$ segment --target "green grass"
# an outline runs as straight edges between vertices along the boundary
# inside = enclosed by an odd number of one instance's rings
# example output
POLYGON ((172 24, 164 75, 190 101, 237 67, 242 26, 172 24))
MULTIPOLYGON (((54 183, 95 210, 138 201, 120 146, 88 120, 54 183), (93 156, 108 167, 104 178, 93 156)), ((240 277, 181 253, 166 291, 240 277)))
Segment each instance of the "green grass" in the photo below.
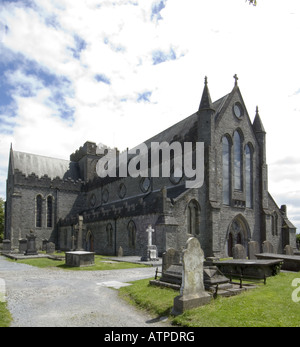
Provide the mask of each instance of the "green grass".
POLYGON ((10 312, 8 311, 6 302, 0 302, 0 327, 9 327, 12 320, 12 318, 10 312))
MULTIPOLYGON (((300 278, 300 273, 280 273, 279 275, 267 279, 267 284, 235 296, 227 298, 218 297, 209 304, 192 310, 187 311, 177 317, 171 316, 172 323, 176 325, 191 327, 300 327, 300 302, 296 303, 292 300, 292 293, 296 288, 291 285, 293 278, 300 278)), ((145 309, 158 316, 170 315, 174 298, 180 293, 170 289, 162 288, 149 285, 149 280, 136 281, 132 286, 120 288, 120 294, 122 297, 132 301, 138 306, 145 309)))
MULTIPOLYGON (((123 262, 118 262, 110 263, 108 258, 100 255, 95 255, 95 265, 84 267, 70 267, 65 265, 65 260, 59 261, 61 260, 54 260, 46 258, 39 258, 29 259, 17 260, 18 264, 19 263, 35 266, 41 268, 45 268, 54 267, 66 270, 77 271, 97 271, 106 270, 125 269, 141 267, 145 267, 146 265, 123 262)), ((14 261, 16 260, 11 260, 14 261)))

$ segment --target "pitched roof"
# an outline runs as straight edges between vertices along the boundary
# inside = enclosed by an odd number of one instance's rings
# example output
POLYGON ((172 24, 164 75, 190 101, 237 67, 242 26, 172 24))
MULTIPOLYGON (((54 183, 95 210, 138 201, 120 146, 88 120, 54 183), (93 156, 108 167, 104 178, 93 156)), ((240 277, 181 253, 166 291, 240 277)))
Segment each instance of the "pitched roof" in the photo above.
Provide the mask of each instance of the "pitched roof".
MULTIPOLYGON (((196 136, 195 140, 197 137, 197 128, 198 114, 197 112, 193 114, 177 123, 158 134, 144 142, 149 146, 151 142, 160 142, 165 141, 169 143, 173 141, 178 141, 182 140, 186 138, 186 142, 193 141, 193 136, 196 136)), ((228 94, 214 102, 210 105, 211 109, 215 110, 215 117, 217 118, 221 111, 229 95, 228 94)))
POLYGON ((13 169, 18 170, 27 176, 33 173, 39 177, 46 175, 50 178, 53 179, 57 177, 61 179, 65 179, 70 178, 76 180, 80 178, 77 163, 66 160, 48 157, 27 153, 17 151, 13 151, 13 169))

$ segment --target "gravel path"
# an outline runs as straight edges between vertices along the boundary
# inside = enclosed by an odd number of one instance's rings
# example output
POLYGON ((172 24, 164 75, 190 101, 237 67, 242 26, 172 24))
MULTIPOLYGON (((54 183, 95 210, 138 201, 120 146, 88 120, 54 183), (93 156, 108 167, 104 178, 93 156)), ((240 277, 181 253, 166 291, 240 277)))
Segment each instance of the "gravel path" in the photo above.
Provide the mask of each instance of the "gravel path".
POLYGON ((169 326, 167 322, 158 321, 143 312, 138 310, 119 298, 117 290, 106 287, 114 281, 123 283, 140 279, 153 277, 155 269, 150 267, 121 270, 103 271, 65 271, 57 268, 41 269, 27 265, 7 261, 4 257, 0 255, 0 278, 5 281, 6 299, 13 319, 12 327, 142 327, 165 327, 169 326))

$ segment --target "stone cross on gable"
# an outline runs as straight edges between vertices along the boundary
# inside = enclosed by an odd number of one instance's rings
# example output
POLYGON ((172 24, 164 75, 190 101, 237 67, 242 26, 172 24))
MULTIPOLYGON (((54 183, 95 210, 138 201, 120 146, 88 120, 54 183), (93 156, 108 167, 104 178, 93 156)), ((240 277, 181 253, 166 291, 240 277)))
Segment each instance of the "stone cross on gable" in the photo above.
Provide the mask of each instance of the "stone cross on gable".
POLYGON ((149 225, 146 231, 148 234, 148 246, 152 246, 152 232, 153 234, 155 230, 152 228, 152 225, 149 225))
POLYGON ((238 77, 236 73, 233 77, 235 80, 235 86, 237 86, 238 81, 238 77))
POLYGON ((77 246, 76 250, 78 251, 82 251, 83 250, 82 246, 83 230, 86 230, 86 228, 83 224, 83 216, 79 216, 78 219, 78 224, 75 225, 74 230, 78 231, 77 240, 77 246))

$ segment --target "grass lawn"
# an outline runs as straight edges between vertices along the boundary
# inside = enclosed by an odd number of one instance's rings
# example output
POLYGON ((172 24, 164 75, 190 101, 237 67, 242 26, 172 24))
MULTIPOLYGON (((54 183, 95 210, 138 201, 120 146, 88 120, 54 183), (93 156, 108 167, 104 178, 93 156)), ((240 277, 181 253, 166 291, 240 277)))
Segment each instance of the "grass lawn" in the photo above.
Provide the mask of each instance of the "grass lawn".
POLYGON ((292 282, 294 278, 300 278, 300 273, 280 273, 279 275, 267 279, 267 284, 239 295, 227 298, 218 298, 207 305, 191 310, 185 312, 177 317, 171 316, 171 311, 175 296, 179 295, 178 291, 149 285, 149 279, 133 282, 132 286, 120 288, 120 296, 130 301, 139 307, 146 309, 153 314, 160 316, 164 316, 169 315, 172 322, 175 325, 191 327, 300 327, 300 301, 296 303, 292 300, 292 294, 296 287, 292 287, 292 282))
MULTIPOLYGON (((124 269, 141 267, 145 267, 145 265, 139 264, 130 263, 122 262, 112 262, 106 257, 99 255, 95 255, 95 265, 91 266, 83 267, 70 267, 65 265, 65 260, 59 261, 61 260, 54 260, 46 258, 39 258, 31 259, 17 260, 17 262, 34 266, 41 268, 55 267, 66 270, 77 271, 95 271, 120 269, 124 269)), ((14 262, 16 260, 10 260, 14 262)))
POLYGON ((12 320, 12 318, 9 311, 8 311, 6 302, 0 302, 0 327, 9 327, 12 320))

